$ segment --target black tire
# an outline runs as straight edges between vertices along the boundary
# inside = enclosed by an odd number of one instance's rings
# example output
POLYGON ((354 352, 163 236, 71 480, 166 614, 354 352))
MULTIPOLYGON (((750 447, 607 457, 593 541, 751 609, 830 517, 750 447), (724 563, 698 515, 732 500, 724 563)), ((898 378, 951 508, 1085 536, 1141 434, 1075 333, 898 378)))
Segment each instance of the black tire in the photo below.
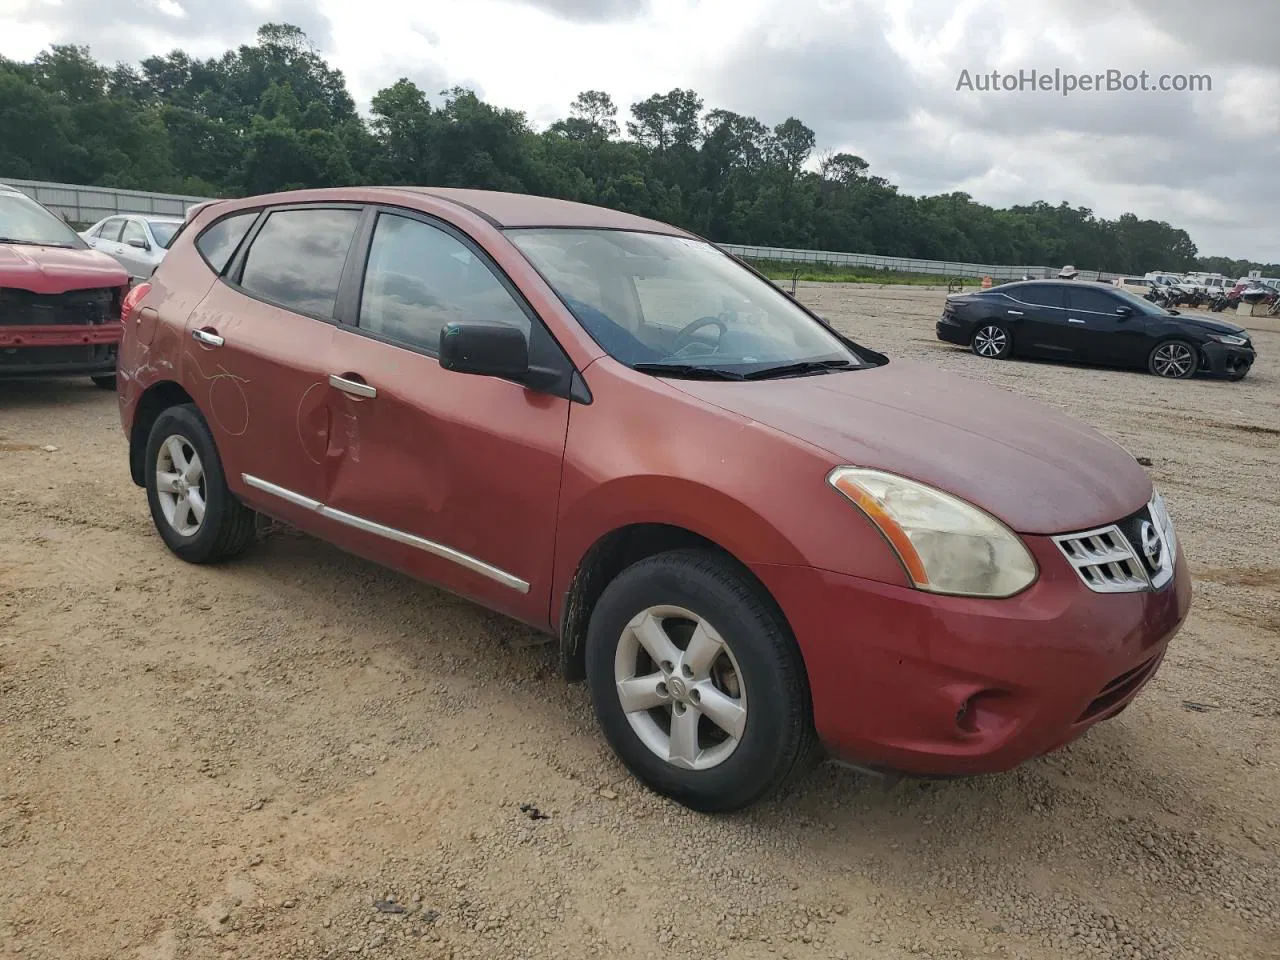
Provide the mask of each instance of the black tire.
MULTIPOLYGON (((649 788, 691 809, 711 813, 734 812, 775 794, 818 756, 807 677, 800 652, 783 618, 757 587, 727 561, 707 550, 679 550, 650 557, 627 568, 607 586, 592 613, 586 640, 586 675, 596 715, 607 741, 627 768, 649 788), (736 747, 719 764, 699 770, 677 768, 644 744, 622 708, 615 676, 615 660, 631 619, 652 607, 676 606, 699 616, 725 638, 746 702, 746 721, 736 747)), ((704 716, 696 728, 700 738, 718 734, 710 719, 704 716)), ((648 715, 670 718, 673 707, 657 708, 648 715)))
POLYGON ((162 538, 171 551, 185 561, 198 564, 213 563, 229 559, 243 552, 254 541, 256 515, 236 498, 227 487, 223 470, 211 433, 204 419, 193 404, 184 404, 167 408, 156 420, 149 435, 145 457, 145 486, 153 521, 162 538), (173 436, 198 455, 204 471, 200 489, 205 506, 205 513, 196 531, 185 535, 169 521, 161 505, 157 482, 157 466, 162 447, 173 436))
POLYGON ((116 374, 105 374, 91 377, 93 384, 100 389, 114 391, 117 385, 116 374))
POLYGON ((1152 349, 1148 359, 1148 369, 1151 374, 1164 378, 1175 379, 1188 379, 1194 376, 1199 368, 1199 355, 1195 346, 1187 341, 1174 339, 1161 342, 1152 349))
POLYGON ((1004 360, 1012 356, 1013 348, 1013 335, 1004 323, 995 321, 982 321, 975 328, 971 341, 971 351, 984 359, 1004 360))

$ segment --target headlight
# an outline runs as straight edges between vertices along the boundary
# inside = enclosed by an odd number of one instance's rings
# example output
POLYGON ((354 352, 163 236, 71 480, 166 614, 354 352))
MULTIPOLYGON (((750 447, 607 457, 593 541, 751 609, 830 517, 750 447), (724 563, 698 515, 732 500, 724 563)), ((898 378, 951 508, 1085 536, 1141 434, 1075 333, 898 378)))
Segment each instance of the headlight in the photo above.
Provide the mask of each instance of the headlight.
POLYGON ((916 481, 875 470, 846 466, 837 468, 828 475, 828 482, 868 516, 895 550, 915 587, 934 593, 997 598, 1015 595, 1035 581, 1038 571, 1033 557, 1019 538, 995 518, 964 501, 916 481))
POLYGON ((1225 334, 1209 334, 1210 339, 1227 345, 1242 346, 1249 342, 1247 337, 1225 334))
POLYGON ((1178 546, 1171 517, 1164 500, 1159 491, 1153 489, 1153 495, 1150 505, 1150 512, 1154 523, 1159 527, 1165 538, 1170 555, 1171 562, 1176 562, 1178 546))

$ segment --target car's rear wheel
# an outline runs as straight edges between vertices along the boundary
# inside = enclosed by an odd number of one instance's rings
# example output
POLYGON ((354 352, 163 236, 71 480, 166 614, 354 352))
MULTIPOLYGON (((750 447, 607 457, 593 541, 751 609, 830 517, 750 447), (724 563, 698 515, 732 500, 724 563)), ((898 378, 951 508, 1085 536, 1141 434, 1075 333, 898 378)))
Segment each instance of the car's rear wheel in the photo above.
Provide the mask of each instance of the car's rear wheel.
POLYGON ((738 810, 779 791, 816 751, 808 687, 800 652, 781 617, 756 586, 724 559, 709 551, 681 550, 646 558, 625 570, 605 589, 590 617, 586 653, 587 678, 597 716, 607 740, 624 764, 648 787, 688 807, 709 813, 738 810))
POLYGON ((91 377, 93 384, 100 389, 109 390, 115 390, 117 385, 116 374, 108 374, 106 375, 100 375, 91 377))
POLYGON ((255 514, 241 503, 229 490, 210 430, 194 405, 186 404, 168 408, 156 419, 149 436, 146 454, 145 484, 153 522, 170 550, 189 563, 208 563, 228 559, 242 552, 252 543, 255 535, 255 514))
POLYGON ((1013 347, 1012 336, 1004 324, 992 322, 983 322, 975 329, 971 342, 971 350, 979 356, 989 359, 1006 359, 1011 356, 1013 347))
POLYGON ((1149 355, 1149 371, 1156 376, 1174 379, 1183 379, 1192 377, 1197 372, 1199 365, 1196 349, 1191 344, 1181 340, 1170 340, 1158 344, 1149 355))

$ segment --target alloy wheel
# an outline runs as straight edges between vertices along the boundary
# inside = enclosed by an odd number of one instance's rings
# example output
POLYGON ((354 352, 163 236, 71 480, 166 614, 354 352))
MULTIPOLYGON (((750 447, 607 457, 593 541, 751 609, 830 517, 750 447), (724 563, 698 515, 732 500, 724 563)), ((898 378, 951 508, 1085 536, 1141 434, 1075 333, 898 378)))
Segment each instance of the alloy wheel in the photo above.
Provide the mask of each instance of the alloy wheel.
POLYGON ((156 485, 157 497, 164 517, 173 530, 183 537, 192 537, 198 533, 204 521, 207 501, 205 471, 199 455, 190 441, 180 434, 172 434, 160 446, 156 461, 156 485))
POLYGON ((1005 351, 1008 341, 1008 337, 1004 330, 994 325, 988 325, 978 330, 974 337, 974 350, 981 356, 989 358, 999 357, 1005 351))
POLYGON ((1152 357, 1152 368, 1159 376, 1171 378, 1184 378, 1194 369, 1195 358, 1190 348, 1181 343, 1174 342, 1159 346, 1152 357))
POLYGON ((646 608, 627 624, 617 645, 614 663, 614 676, 620 705, 632 730, 649 751, 674 767, 691 770, 705 770, 722 764, 738 748, 747 726, 747 701, 741 671, 728 644, 709 622, 683 607, 665 605, 646 608))

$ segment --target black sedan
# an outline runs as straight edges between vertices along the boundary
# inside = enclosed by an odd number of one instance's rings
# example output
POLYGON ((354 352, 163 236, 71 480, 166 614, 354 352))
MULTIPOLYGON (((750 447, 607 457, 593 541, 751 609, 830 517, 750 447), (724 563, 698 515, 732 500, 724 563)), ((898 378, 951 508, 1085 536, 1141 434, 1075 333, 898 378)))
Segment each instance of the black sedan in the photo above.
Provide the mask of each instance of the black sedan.
POLYGON ((1240 380, 1246 375, 1257 355, 1246 329, 1215 318, 1167 310, 1119 288, 1096 282, 1048 280, 1015 282, 974 293, 949 296, 936 328, 937 339, 971 348, 978 356, 991 359, 1024 357, 1143 369, 1163 378, 1190 378, 1199 372, 1240 380))

